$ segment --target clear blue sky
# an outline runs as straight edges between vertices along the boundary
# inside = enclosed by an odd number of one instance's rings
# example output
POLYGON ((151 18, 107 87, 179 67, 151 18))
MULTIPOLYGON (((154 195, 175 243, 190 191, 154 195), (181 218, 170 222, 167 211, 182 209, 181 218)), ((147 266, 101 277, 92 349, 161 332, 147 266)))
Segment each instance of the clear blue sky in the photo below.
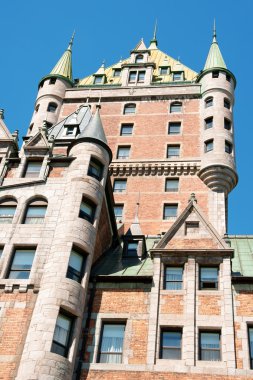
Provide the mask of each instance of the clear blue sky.
POLYGON ((37 91, 37 86, 40 78, 49 73, 65 49, 74 29, 77 31, 73 49, 73 74, 75 78, 81 78, 96 71, 104 58, 107 66, 127 56, 142 36, 147 44, 152 36, 155 18, 158 18, 158 41, 160 49, 175 58, 179 57, 184 64, 197 71, 202 69, 209 49, 211 40, 213 19, 216 18, 218 42, 227 66, 237 77, 236 102, 234 111, 237 164, 239 183, 229 198, 229 234, 253 234, 253 226, 251 222, 253 214, 252 184, 253 120, 251 113, 253 108, 252 99, 253 84, 252 65, 253 57, 252 28, 253 0, 183 0, 179 1, 165 0, 154 1, 140 0, 117 1, 51 0, 36 1, 28 0, 14 0, 1 2, 0 23, 1 53, 0 58, 0 108, 5 108, 5 121, 11 132, 18 128, 22 137, 29 126, 37 91))

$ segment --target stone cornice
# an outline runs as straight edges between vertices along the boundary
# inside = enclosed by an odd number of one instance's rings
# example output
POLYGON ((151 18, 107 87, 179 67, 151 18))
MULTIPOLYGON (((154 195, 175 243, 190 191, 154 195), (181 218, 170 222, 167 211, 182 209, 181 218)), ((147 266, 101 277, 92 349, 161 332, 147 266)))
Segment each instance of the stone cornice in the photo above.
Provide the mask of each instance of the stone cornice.
POLYGON ((165 175, 163 176, 172 175, 193 175, 197 174, 200 169, 200 160, 196 160, 194 161, 145 161, 119 162, 113 161, 109 168, 109 172, 111 176, 146 176, 165 175))

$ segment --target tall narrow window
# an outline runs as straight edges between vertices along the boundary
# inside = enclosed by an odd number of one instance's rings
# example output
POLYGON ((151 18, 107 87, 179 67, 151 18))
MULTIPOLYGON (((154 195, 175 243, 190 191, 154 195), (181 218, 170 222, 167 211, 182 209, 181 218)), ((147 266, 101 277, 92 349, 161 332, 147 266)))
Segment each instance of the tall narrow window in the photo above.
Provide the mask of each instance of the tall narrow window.
POLYGON ((136 80, 137 75, 137 71, 131 71, 129 74, 129 81, 130 83, 134 83, 136 80))
POLYGON ((143 62, 144 58, 145 57, 141 54, 139 54, 136 56, 135 63, 139 63, 143 62))
POLYGON ((164 220, 168 220, 175 219, 177 217, 178 205, 176 204, 165 204, 164 207, 163 218, 164 220))
POLYGON ((203 331, 201 332, 200 333, 200 345, 199 343, 200 349, 200 360, 211 361, 219 361, 221 360, 220 349, 220 332, 203 331))
POLYGON ((118 147, 117 155, 117 159, 128 159, 130 154, 130 146, 120 146, 122 147, 118 147))
POLYGON ((225 118, 224 119, 224 128, 227 130, 231 130, 231 121, 229 119, 225 118))
POLYGON ((122 204, 116 204, 114 207, 114 212, 117 224, 118 223, 122 223, 123 217, 123 213, 124 205, 122 204))
POLYGON ((170 112, 173 113, 178 113, 182 111, 182 103, 180 102, 173 102, 172 104, 171 102, 170 108, 170 112))
POLYGON ((205 99, 205 108, 207 108, 213 106, 213 97, 209 97, 205 99))
POLYGON ((167 178, 166 180, 165 187, 165 191, 168 192, 176 192, 178 191, 179 183, 179 179, 177 178, 173 179, 175 178, 167 178))
POLYGON ((230 101, 226 98, 224 98, 224 107, 230 110, 231 105, 230 101))
POLYGON ((205 129, 209 129, 213 127, 213 117, 209 117, 205 119, 205 129))
POLYGON ((137 80, 139 83, 143 83, 145 79, 145 71, 140 71, 138 72, 138 76, 137 80))
POLYGON ((35 253, 35 248, 23 248, 19 249, 16 249, 14 253, 11 265, 8 276, 7 278, 14 279, 27 279, 29 278, 32 265, 35 253))
POLYGON ((35 200, 29 204, 27 208, 25 217, 24 222, 24 224, 39 224, 44 222, 45 215, 47 208, 47 202, 43 200, 35 200))
POLYGON ((113 191, 116 192, 122 192, 126 191, 126 187, 127 181, 126 179, 115 179, 114 182, 113 191))
POLYGON ((50 112, 54 113, 55 112, 57 108, 57 104, 53 102, 50 102, 48 105, 47 111, 50 112))
POLYGON ((131 114, 135 114, 136 110, 136 105, 134 104, 126 104, 124 107, 124 112, 122 112, 126 115, 131 114))
POLYGON ((128 136, 132 135, 133 128, 133 124, 122 124, 121 127, 120 135, 123 136, 128 136))
POLYGON ((160 75, 167 75, 168 73, 168 67, 160 67, 160 75))
POLYGON ((54 332, 53 341, 51 349, 51 352, 58 354, 67 358, 70 345, 71 332, 72 332, 74 318, 71 316, 64 313, 64 311, 60 311, 59 315, 58 315, 54 332))
POLYGON ((213 139, 212 139, 205 141, 204 145, 205 153, 209 152, 213 150, 213 146, 214 142, 213 144, 213 139))
POLYGON ((251 326, 249 326, 248 329, 249 346, 250 362, 250 368, 253 369, 253 327, 251 326))
POLYGON ((207 289, 213 290, 218 289, 218 275, 219 271, 217 267, 200 267, 200 289, 203 290, 207 289))
POLYGON ((231 154, 233 150, 233 146, 229 141, 225 140, 225 152, 229 154, 231 154))
POLYGON ((181 267, 166 267, 165 270, 165 289, 170 290, 180 290, 182 289, 183 275, 183 268, 181 267))
POLYGON ((0 224, 8 224, 12 223, 13 218, 16 210, 17 202, 12 199, 4 201, 0 205, 0 224))
POLYGON ((181 122, 170 122, 169 125, 168 130, 168 134, 173 135, 175 135, 180 134, 181 126, 181 122))
POLYGON ((125 324, 121 324, 105 323, 103 326, 99 355, 98 360, 101 363, 122 363, 123 345, 125 328, 125 324))
POLYGON ((29 178, 34 178, 39 177, 40 172, 42 165, 42 161, 28 161, 24 175, 24 177, 29 178))
POLYGON ((74 280, 80 283, 81 283, 83 276, 85 263, 85 259, 84 255, 80 252, 77 251, 77 249, 72 249, 69 260, 68 266, 67 273, 66 277, 70 279, 74 280))
POLYGON ((93 158, 91 158, 89 165, 88 171, 88 175, 92 177, 97 179, 99 182, 102 178, 103 172, 103 168, 104 168, 102 164, 97 159, 93 158))
POLYGON ((96 205, 91 201, 84 198, 83 199, 80 206, 79 217, 88 221, 93 224, 94 220, 96 208, 96 205))
POLYGON ((168 145, 167 150, 167 158, 179 157, 180 155, 180 146, 178 145, 168 145))
POLYGON ((113 74, 114 77, 120 77, 121 73, 121 69, 116 69, 118 68, 114 69, 113 74))
POLYGON ((160 357, 163 359, 169 359, 180 360, 181 358, 182 335, 182 330, 178 330, 178 331, 171 329, 173 330, 167 330, 167 329, 161 332, 161 350, 160 357))
POLYGON ((138 245, 139 241, 137 240, 133 240, 131 241, 126 241, 124 245, 124 249, 123 254, 125 257, 137 257, 138 253, 138 245))

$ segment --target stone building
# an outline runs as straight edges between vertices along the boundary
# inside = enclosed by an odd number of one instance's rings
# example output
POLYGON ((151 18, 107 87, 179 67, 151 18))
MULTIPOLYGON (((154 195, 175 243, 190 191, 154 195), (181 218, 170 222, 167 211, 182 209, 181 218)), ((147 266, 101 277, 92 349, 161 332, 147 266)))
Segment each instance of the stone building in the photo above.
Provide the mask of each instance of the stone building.
POLYGON ((229 193, 237 184, 235 161, 233 110, 236 80, 225 64, 217 42, 215 29, 213 39, 203 70, 198 73, 159 50, 155 32, 148 48, 142 39, 126 59, 106 68, 104 64, 91 76, 73 81, 71 60, 73 39, 51 73, 40 80, 32 119, 20 150, 17 132, 10 133, 4 122, 4 112, 0 112, 0 250, 0 379, 9 380, 128 379, 135 380, 244 379, 253 378, 253 256, 253 236, 227 236, 227 201, 229 193))

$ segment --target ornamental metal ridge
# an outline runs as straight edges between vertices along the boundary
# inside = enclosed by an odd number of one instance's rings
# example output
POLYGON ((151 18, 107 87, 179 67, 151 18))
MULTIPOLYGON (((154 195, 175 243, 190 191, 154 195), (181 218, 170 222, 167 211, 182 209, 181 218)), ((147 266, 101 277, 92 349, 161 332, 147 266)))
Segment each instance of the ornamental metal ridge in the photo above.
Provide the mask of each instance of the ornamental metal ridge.
POLYGON ((148 176, 162 175, 166 176, 171 175, 195 175, 200 169, 200 160, 197 160, 189 162, 185 161, 179 162, 165 162, 167 161, 159 162, 130 162, 126 163, 120 162, 112 162, 109 168, 109 174, 112 176, 148 176))

